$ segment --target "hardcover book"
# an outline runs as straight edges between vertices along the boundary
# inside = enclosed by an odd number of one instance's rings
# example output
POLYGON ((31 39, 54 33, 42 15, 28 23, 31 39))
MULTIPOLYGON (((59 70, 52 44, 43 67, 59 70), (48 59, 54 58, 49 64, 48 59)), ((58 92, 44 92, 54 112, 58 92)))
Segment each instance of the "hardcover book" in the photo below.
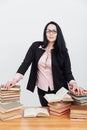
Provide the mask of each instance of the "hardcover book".
POLYGON ((20 85, 16 85, 12 87, 7 89, 3 87, 5 85, 0 85, 0 91, 9 91, 7 90, 11 91, 15 91, 20 90, 20 85))
POLYGON ((0 111, 0 119, 2 120, 6 120, 10 118, 14 117, 18 115, 21 115, 22 117, 22 109, 16 109, 18 110, 14 110, 9 112, 1 113, 0 111))
POLYGON ((76 113, 81 114, 87 114, 87 106, 84 106, 72 105, 70 108, 71 113, 75 113, 74 114, 76 113))
POLYGON ((19 102, 9 102, 11 103, 1 104, 0 105, 0 112, 4 113, 7 112, 14 110, 21 109, 23 105, 19 102))

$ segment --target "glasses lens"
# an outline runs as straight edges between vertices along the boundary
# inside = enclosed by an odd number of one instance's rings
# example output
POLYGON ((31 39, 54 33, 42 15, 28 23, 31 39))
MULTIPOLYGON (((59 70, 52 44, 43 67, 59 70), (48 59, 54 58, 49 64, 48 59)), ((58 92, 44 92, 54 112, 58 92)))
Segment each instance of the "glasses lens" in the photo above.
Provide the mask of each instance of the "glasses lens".
POLYGON ((56 34, 57 32, 58 31, 54 30, 47 29, 46 32, 50 34, 51 33, 56 34))

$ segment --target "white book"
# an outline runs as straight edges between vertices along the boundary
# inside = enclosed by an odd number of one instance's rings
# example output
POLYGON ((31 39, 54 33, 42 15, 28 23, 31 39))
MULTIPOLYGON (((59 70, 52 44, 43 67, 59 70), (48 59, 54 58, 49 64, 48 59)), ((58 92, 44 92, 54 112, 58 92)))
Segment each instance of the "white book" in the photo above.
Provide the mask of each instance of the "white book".
POLYGON ((42 116, 40 117, 45 116, 45 117, 49 116, 49 112, 47 108, 39 108, 35 107, 37 108, 33 108, 29 107, 31 108, 25 108, 24 111, 23 117, 33 117, 42 116))
POLYGON ((49 102, 54 102, 61 101, 67 93, 69 91, 63 87, 59 89, 56 93, 57 94, 51 94, 53 93, 49 94, 45 94, 44 98, 49 102))

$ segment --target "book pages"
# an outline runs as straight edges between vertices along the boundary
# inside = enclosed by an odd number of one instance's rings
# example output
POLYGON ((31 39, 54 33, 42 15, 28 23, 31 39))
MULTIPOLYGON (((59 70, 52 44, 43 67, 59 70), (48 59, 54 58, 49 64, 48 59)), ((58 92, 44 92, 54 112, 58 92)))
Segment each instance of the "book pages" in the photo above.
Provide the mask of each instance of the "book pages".
POLYGON ((30 117, 43 116, 49 116, 49 112, 48 112, 47 108, 25 108, 24 111, 24 115, 22 116, 26 117, 30 117))
POLYGON ((44 96, 47 101, 50 102, 54 102, 61 101, 66 94, 67 94, 68 90, 63 87, 59 89, 56 94, 45 94, 45 96, 44 96))

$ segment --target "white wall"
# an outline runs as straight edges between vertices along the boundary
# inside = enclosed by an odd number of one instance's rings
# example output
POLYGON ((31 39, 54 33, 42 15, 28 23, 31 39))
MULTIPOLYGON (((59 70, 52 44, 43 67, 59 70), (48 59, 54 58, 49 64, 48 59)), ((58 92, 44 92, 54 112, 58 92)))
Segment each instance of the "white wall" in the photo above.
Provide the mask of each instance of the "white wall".
MULTIPOLYGON (((87 48, 87 18, 87 1, 85 0, 52 0, 54 1, 48 0, 18 0, 0 0, 0 84, 3 84, 10 80, 14 77, 15 73, 22 61, 30 45, 35 41, 42 40, 43 36, 43 31, 44 27, 48 22, 52 20, 58 23, 60 26, 63 32, 67 46, 69 51, 72 67, 73 74, 75 78, 79 85, 84 87, 87 88, 87 77, 86 79, 87 71, 87 60, 86 56, 87 48)), ((20 83, 20 84, 22 88, 21 98, 21 102, 26 105, 40 105, 36 91, 32 93, 26 90, 26 85, 28 80, 29 70, 25 74, 24 78, 20 83)))

